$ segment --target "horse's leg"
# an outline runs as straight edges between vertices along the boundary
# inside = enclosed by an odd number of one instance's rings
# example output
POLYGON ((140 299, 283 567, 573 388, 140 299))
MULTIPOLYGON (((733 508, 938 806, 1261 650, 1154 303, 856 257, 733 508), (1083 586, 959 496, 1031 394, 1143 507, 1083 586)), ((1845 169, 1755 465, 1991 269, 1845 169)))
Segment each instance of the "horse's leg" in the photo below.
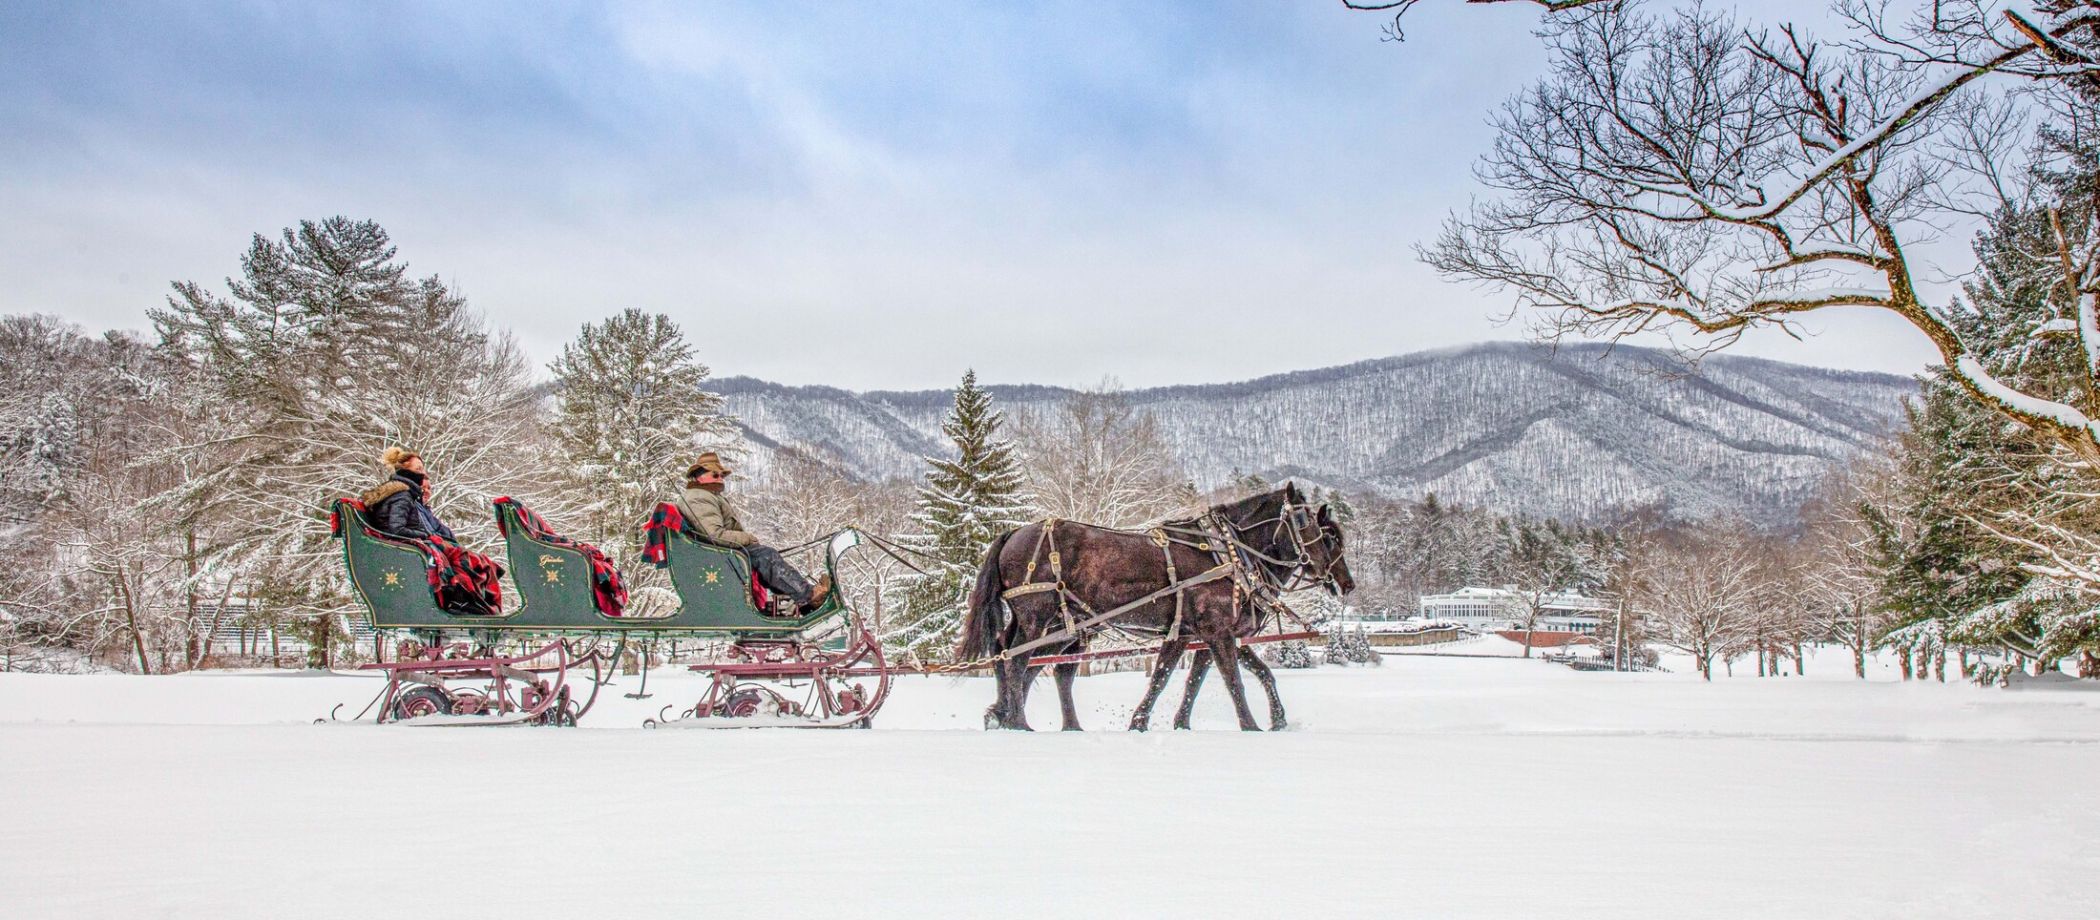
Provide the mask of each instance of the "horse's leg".
POLYGON ((1027 655, 1019 658, 1022 674, 1018 682, 1018 690, 1013 710, 1016 719, 1023 730, 1033 730, 1027 725, 1026 704, 1036 682, 1045 666, 1029 664, 1027 655))
POLYGON ((1030 731, 1025 712, 1025 702, 1029 684, 1034 676, 1034 671, 1028 667, 1025 657, 1000 661, 996 666, 999 677, 998 699, 993 712, 997 728, 1030 731))
POLYGON ((1073 683, 1080 665, 1075 662, 1057 664, 1053 670, 1060 698, 1063 720, 1062 731, 1081 731, 1073 693, 1073 683))
POLYGON ((1268 698, 1272 731, 1281 730, 1287 727, 1287 721, 1272 671, 1249 646, 1244 645, 1240 647, 1240 662, 1254 673, 1268 698))
POLYGON ((1186 640, 1177 639, 1163 643, 1155 663, 1145 695, 1131 718, 1129 730, 1142 732, 1148 730, 1150 714, 1187 645, 1186 640))
POLYGON ((998 661, 994 663, 995 695, 993 703, 987 707, 984 716, 984 725, 987 730, 1002 729, 1007 727, 1007 712, 1008 686, 1011 681, 1006 661, 998 661))
POLYGON ((1178 730, 1189 729, 1194 706, 1202 684, 1212 663, 1213 654, 1207 647, 1196 652, 1191 663, 1191 671, 1185 683, 1184 694, 1175 717, 1174 728, 1178 730))
POLYGON ((1239 670, 1239 652, 1241 647, 1235 637, 1226 636, 1218 639, 1215 646, 1215 656, 1220 674, 1231 697, 1243 731, 1260 731, 1245 697, 1244 687, 1239 670))

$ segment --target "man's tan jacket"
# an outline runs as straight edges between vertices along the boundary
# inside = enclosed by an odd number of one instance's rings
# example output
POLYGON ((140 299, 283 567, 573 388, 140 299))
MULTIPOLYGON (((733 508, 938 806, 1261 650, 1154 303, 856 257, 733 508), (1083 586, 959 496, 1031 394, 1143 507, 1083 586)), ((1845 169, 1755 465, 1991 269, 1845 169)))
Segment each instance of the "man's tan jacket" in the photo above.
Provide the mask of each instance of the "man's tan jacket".
POLYGON ((722 495, 700 488, 685 488, 674 503, 684 517, 687 528, 713 542, 730 546, 745 547, 760 543, 758 537, 744 530, 726 498, 722 495))

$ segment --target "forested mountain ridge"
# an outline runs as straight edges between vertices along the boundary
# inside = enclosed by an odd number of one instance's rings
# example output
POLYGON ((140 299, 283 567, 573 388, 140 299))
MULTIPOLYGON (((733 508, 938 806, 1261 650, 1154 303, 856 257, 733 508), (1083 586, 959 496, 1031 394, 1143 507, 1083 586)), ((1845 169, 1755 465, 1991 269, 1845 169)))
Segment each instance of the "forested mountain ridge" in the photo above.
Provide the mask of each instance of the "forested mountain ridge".
MULTIPOLYGON (((1914 380, 1890 375, 1844 372, 1736 356, 1709 357, 1691 374, 1667 352, 1622 346, 1488 343, 1228 383, 1129 390, 1133 406, 1153 414, 1193 479, 1210 486, 1240 471, 1404 498, 1427 494, 1504 511, 1592 521, 1649 505, 1682 519, 1739 513, 1760 521, 1785 522, 1827 469, 1901 425, 1903 400, 1918 389, 1914 380)), ((756 466, 790 446, 865 479, 919 475, 924 457, 942 450, 937 427, 950 399, 947 391, 855 393, 827 387, 789 387, 746 378, 712 381, 750 438, 756 466)), ((1031 385, 989 387, 1000 407, 1018 415, 1052 409, 1072 391, 1031 385)))

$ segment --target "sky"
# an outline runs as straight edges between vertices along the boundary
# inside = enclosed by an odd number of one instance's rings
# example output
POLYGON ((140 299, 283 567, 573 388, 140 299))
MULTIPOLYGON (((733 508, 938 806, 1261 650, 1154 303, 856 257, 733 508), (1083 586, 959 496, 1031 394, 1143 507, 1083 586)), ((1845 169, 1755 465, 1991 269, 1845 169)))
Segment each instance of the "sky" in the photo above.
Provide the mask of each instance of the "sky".
MULTIPOLYGON (((1087 385, 1112 376, 1127 386, 1226 381, 1525 334, 1505 295, 1444 281, 1412 249, 1480 190, 1470 169, 1489 143, 1488 111, 1538 76, 1543 63, 1529 7, 1427 3, 1408 16, 1408 42, 1384 41, 1385 16, 1343 10, 1338 1, 775 4, 64 3, 0 0, 0 313, 51 313, 91 328, 141 328, 178 279, 222 286, 253 235, 336 214, 381 222, 416 274, 441 276, 544 365, 585 324, 632 306, 672 316, 716 374, 860 389, 946 388, 973 366, 987 382, 1087 385)), ((1738 352, 1820 365, 1910 374, 1932 358, 1925 338, 1893 317, 1854 309, 1814 318, 1805 341, 1759 333, 1738 352)), ((1776 17, 1822 4, 1773 0, 1759 12, 1776 17)))

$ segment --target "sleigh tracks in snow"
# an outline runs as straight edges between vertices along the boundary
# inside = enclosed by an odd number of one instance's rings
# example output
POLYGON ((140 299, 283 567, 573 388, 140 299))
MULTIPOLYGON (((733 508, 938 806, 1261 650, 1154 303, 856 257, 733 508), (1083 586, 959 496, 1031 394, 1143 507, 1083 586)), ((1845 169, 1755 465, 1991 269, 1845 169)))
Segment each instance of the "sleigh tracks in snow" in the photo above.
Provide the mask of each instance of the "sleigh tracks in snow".
MULTIPOLYGON (((405 634, 394 661, 360 666, 385 675, 386 683, 357 715, 344 719, 340 705, 323 720, 424 726, 513 725, 573 726, 589 712, 631 648, 644 654, 637 698, 647 698, 648 657, 663 640, 697 640, 715 649, 713 660, 688 667, 711 678, 706 689, 689 707, 667 706, 644 726, 865 728, 887 697, 892 679, 878 642, 838 589, 814 610, 798 610, 787 599, 759 597, 748 559, 741 551, 701 541, 672 526, 654 532, 647 560, 666 571, 680 606, 664 616, 625 616, 603 610, 588 549, 561 537, 516 501, 504 497, 493 504, 520 604, 497 616, 458 613, 442 607, 428 581, 430 558, 420 546, 377 530, 356 501, 338 498, 331 508, 332 534, 341 541, 352 590, 381 634, 405 634)), ((840 559, 864 540, 849 528, 791 550, 822 548, 824 569, 837 585, 840 559)))

